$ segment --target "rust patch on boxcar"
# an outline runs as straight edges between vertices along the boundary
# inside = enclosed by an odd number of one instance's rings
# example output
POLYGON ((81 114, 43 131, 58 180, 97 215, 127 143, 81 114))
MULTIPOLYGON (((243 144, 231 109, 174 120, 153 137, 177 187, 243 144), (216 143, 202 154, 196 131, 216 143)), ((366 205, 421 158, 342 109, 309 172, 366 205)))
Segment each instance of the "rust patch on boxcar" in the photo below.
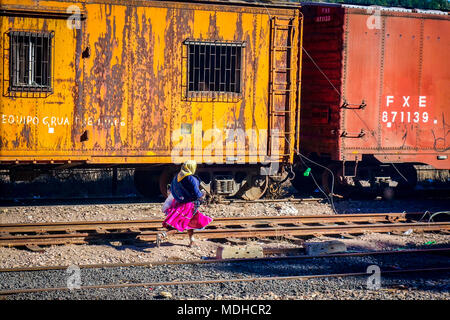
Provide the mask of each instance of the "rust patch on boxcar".
POLYGON ((450 135, 450 125, 446 123, 444 113, 442 113, 442 128, 441 135, 434 133, 436 132, 432 129, 431 131, 433 136, 434 141, 433 144, 433 149, 438 152, 445 152, 450 150, 450 144, 448 139, 447 138, 448 135, 450 135))
MULTIPOLYGON (((127 48, 131 45, 131 36, 132 14, 132 8, 128 6, 125 11, 125 20, 124 27, 122 31, 122 37, 123 41, 122 48, 120 69, 116 64, 115 72, 112 73, 115 74, 115 80, 122 84, 126 81, 128 84, 130 80, 129 77, 131 76, 128 72, 127 66, 131 63, 130 58, 128 54, 127 48), (121 77, 124 77, 124 80, 122 81, 121 77)), ((123 85, 121 85, 120 88, 121 89, 120 94, 115 97, 115 101, 120 102, 115 108, 113 117, 114 117, 120 121, 122 120, 122 116, 121 111, 123 105, 124 93, 123 85)), ((114 148, 118 149, 123 148, 124 145, 128 145, 127 139, 121 139, 120 132, 120 125, 114 125, 113 127, 114 141, 120 143, 119 145, 114 148)), ((130 86, 128 86, 128 90, 130 90, 130 86)), ((128 104, 130 103, 128 100, 128 104)))
MULTIPOLYGON (((179 21, 178 25, 183 27, 175 33, 177 35, 176 40, 177 41, 176 45, 186 46, 182 44, 186 37, 190 37, 193 33, 191 26, 193 26, 194 16, 194 10, 180 10, 176 12, 179 14, 174 20, 179 21)), ((186 101, 182 105, 182 109, 185 110, 185 114, 192 114, 191 109, 191 103, 186 101)), ((183 71, 180 64, 176 64, 180 66, 177 73, 178 79, 181 79, 183 71)), ((214 111, 214 106, 213 109, 214 111)))
MULTIPOLYGON (((101 146, 106 149, 120 149, 122 144, 118 128, 114 127, 115 142, 113 146, 110 128, 112 121, 106 121, 108 118, 121 119, 121 108, 123 104, 124 91, 122 77, 126 70, 124 61, 113 61, 113 49, 119 46, 116 36, 116 28, 115 17, 111 15, 111 10, 110 5, 105 7, 105 12, 106 33, 99 37, 94 45, 95 56, 92 68, 86 82, 86 92, 92 99, 92 103, 86 108, 90 114, 95 115, 98 111, 98 120, 102 123, 102 127, 97 128, 105 133, 105 141, 96 141, 96 147, 101 146), (94 107, 97 103, 98 108, 94 107)), ((124 48, 127 46, 124 39, 124 48)))
POLYGON ((83 109, 82 100, 83 84, 81 80, 82 71, 83 71, 80 60, 82 48, 82 44, 83 24, 81 29, 76 29, 76 41, 75 64, 75 83, 72 89, 72 96, 74 104, 74 108, 73 117, 74 120, 72 125, 71 136, 72 148, 76 148, 77 137, 81 134, 81 126, 79 126, 76 120, 83 118, 83 109))
POLYGON ((8 148, 8 139, 4 137, 0 136, 0 149, 4 149, 7 150, 8 148))
MULTIPOLYGON (((258 130, 257 126, 257 122, 255 118, 255 112, 257 108, 256 99, 257 78, 255 76, 253 79, 253 96, 252 117, 252 123, 251 127, 258 130)), ((253 70, 259 70, 259 62, 262 57, 258 58, 256 54, 256 52, 262 52, 261 51, 263 50, 263 46, 261 43, 257 51, 255 48, 255 53, 253 59, 253 70)), ((259 31, 260 29, 260 39, 267 39, 267 36, 263 29, 261 24, 259 31)), ((253 32, 253 36, 256 44, 257 34, 257 28, 254 28, 253 32)), ((254 25, 257 25, 258 22, 256 20, 259 18, 255 16, 255 22, 254 25)), ((266 104, 266 108, 263 108, 263 110, 266 110, 267 106, 266 104)), ((266 46, 268 45, 267 43, 266 46)))
POLYGON ((32 140, 31 142, 32 137, 31 133, 32 129, 29 125, 24 124, 22 129, 20 133, 12 143, 12 144, 14 148, 18 148, 21 146, 26 146, 26 149, 33 149, 32 140))
MULTIPOLYGON (((192 37, 193 32, 192 28, 194 19, 194 11, 187 9, 180 9, 178 10, 174 10, 173 21, 173 29, 174 41, 171 45, 175 48, 181 48, 181 52, 185 52, 186 47, 183 43, 186 38, 192 37)), ((192 115, 191 102, 179 98, 183 95, 181 86, 178 81, 172 81, 172 89, 174 93, 173 97, 177 100, 178 103, 172 103, 173 107, 172 112, 182 112, 186 115, 192 115)), ((175 79, 184 79, 182 78, 188 75, 183 73, 188 71, 182 67, 182 59, 180 55, 179 61, 175 61, 172 65, 172 77, 175 79)), ((175 117, 171 116, 170 123, 171 131, 178 129, 180 129, 180 123, 174 123, 174 119, 175 117)), ((211 108, 213 113, 215 106, 212 104, 211 108)), ((176 52, 179 49, 175 49, 176 52)))
POLYGON ((214 11, 214 14, 210 15, 210 19, 208 35, 210 39, 216 39, 218 38, 217 31, 217 13, 218 12, 214 11))
MULTIPOLYGON (((235 41, 245 41, 247 45, 246 49, 247 51, 247 59, 242 59, 242 62, 246 61, 250 61, 256 58, 252 53, 252 48, 250 39, 250 35, 247 33, 244 34, 243 27, 242 14, 241 12, 238 16, 236 23, 236 28, 235 41)), ((245 131, 246 126, 245 125, 245 110, 246 106, 245 99, 243 99, 240 106, 239 114, 236 120, 235 111, 234 113, 236 124, 235 122, 234 128, 237 129, 239 128, 245 131)), ((245 76, 249 77, 249 74, 245 74, 245 76)), ((257 78, 254 74, 252 78, 257 78)), ((256 89, 255 85, 252 90, 256 89)))

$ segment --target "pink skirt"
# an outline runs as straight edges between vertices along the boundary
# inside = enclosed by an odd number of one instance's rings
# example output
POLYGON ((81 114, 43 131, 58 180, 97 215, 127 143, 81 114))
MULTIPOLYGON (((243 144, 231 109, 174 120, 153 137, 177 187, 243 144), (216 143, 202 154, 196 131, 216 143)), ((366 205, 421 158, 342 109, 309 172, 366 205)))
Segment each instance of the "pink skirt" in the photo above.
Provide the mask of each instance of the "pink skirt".
POLYGON ((189 229, 202 229, 211 223, 213 219, 200 213, 199 211, 195 212, 195 206, 194 202, 184 203, 179 203, 175 199, 166 211, 167 216, 163 223, 163 227, 170 228, 174 228, 179 231, 182 232, 189 229))

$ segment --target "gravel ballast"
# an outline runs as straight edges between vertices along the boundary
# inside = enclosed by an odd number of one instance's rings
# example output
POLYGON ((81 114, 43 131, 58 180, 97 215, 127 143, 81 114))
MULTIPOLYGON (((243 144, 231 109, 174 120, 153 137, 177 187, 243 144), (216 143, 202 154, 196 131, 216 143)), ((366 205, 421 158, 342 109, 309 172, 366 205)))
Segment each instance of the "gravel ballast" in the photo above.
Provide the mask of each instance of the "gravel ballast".
MULTIPOLYGON (((161 265, 149 267, 122 267, 116 268, 80 269, 81 286, 126 283, 142 283, 175 281, 231 279, 256 277, 287 276, 360 272, 367 272, 368 266, 375 265, 381 269, 380 289, 374 290, 367 288, 367 282, 370 275, 360 277, 327 278, 304 280, 279 280, 210 284, 143 287, 129 288, 73 290, 18 294, 6 296, 7 299, 157 299, 163 299, 161 292, 169 293, 170 299, 385 299, 449 299, 450 282, 449 278, 450 272, 440 272, 413 274, 383 274, 383 270, 397 270, 430 267, 450 267, 450 258, 438 255, 422 254, 409 254, 405 255, 334 258, 320 258, 308 260, 269 261, 171 265, 161 265)), ((48 271, 4 272, 0 274, 0 290, 9 290, 21 288, 56 287, 66 287, 68 279, 73 275, 65 270, 50 270, 48 271)))

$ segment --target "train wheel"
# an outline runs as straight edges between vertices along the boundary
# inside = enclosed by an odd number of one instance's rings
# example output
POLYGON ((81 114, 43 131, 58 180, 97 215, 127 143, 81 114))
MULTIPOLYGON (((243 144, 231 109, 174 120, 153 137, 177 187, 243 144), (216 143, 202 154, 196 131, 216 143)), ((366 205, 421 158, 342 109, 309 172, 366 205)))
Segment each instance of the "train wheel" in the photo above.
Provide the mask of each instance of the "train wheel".
POLYGON ((264 195, 267 190, 268 184, 268 176, 266 176, 254 175, 249 178, 250 184, 248 184, 248 182, 244 185, 243 189, 238 192, 238 196, 239 196, 243 199, 249 201, 251 201, 259 199, 264 195))
POLYGON ((161 194, 165 197, 169 196, 168 195, 168 186, 171 182, 176 173, 176 171, 174 168, 166 167, 162 172, 159 178, 159 187, 161 194))
POLYGON ((134 173, 134 184, 137 190, 142 196, 150 198, 158 196, 160 193, 158 179, 160 178, 156 172, 142 169, 136 169, 134 173))

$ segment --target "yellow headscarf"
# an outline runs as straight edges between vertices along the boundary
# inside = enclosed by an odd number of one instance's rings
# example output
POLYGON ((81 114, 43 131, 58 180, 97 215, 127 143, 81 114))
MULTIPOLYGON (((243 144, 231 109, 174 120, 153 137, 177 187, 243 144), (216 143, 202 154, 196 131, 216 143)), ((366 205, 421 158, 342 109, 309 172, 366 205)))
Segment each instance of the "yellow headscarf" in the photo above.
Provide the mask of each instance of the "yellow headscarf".
POLYGON ((180 171, 177 176, 177 181, 179 182, 184 178, 195 173, 197 165, 196 161, 192 160, 187 160, 182 166, 180 171))

